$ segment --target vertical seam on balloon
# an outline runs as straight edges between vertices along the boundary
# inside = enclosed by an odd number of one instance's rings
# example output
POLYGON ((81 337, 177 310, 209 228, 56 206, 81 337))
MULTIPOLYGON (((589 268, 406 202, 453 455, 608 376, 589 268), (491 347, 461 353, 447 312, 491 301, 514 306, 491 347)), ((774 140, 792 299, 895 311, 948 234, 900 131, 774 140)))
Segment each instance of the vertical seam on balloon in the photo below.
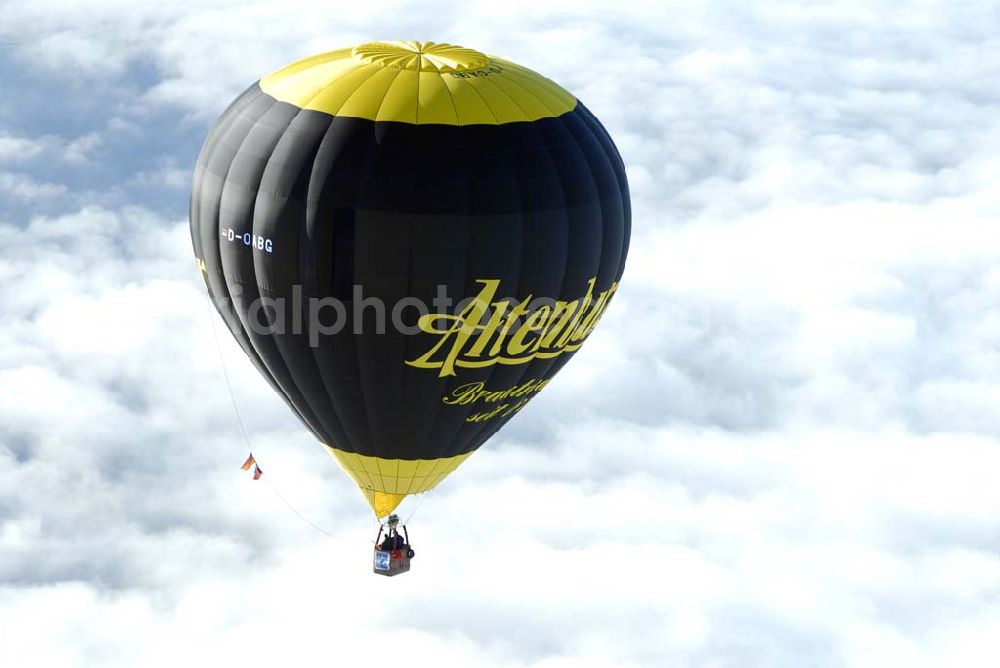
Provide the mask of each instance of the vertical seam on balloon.
MULTIPOLYGON (((257 208, 257 202, 262 190, 263 180, 275 150, 288 127, 299 111, 291 118, 285 128, 277 138, 264 161, 253 197, 253 202, 250 208, 250 225, 252 234, 256 234, 257 208)), ((277 354, 281 365, 281 369, 292 383, 295 389, 302 398, 306 398, 299 389, 286 359, 280 348, 274 339, 269 337, 271 346, 277 354)), ((256 259, 251 248, 250 264, 253 269, 253 279, 258 297, 262 296, 261 282, 259 277, 256 259)), ((314 418, 313 422, 317 422, 311 403, 306 400, 306 404, 314 418)), ((279 361, 273 359, 271 363, 279 361)))
MULTIPOLYGON (((343 445, 352 449, 356 446, 352 441, 350 432, 345 426, 345 422, 337 408, 334 398, 335 393, 327 381, 326 375, 320 367, 322 362, 317 355, 318 346, 309 346, 311 355, 319 376, 326 391, 330 410, 341 427, 341 431, 349 443, 343 445)), ((316 170, 317 161, 333 131, 334 125, 337 121, 335 116, 325 115, 329 118, 329 123, 320 142, 313 160, 310 176, 310 183, 309 188, 311 189, 316 170)), ((311 283, 315 287, 318 295, 320 291, 319 276, 318 272, 314 272, 311 283)), ((311 195, 307 192, 306 199, 307 203, 305 224, 308 226, 310 214, 310 209, 308 203, 311 195)), ((324 182, 319 182, 318 186, 321 196, 324 182)), ((314 214, 319 211, 319 196, 314 214)), ((300 281, 305 278, 300 272, 300 281)), ((333 231, 331 227, 331 236, 333 231)))
MULTIPOLYGON (((559 186, 563 196, 564 208, 564 220, 566 228, 565 243, 566 250, 564 257, 562 276, 557 299, 562 299, 566 291, 566 282, 569 274, 571 241, 573 231, 571 221, 572 216, 569 199, 563 180, 564 176, 560 175, 559 186)), ((538 374, 544 377, 557 363, 560 356, 549 359, 539 366, 543 368, 538 374)), ((578 147, 580 156, 584 163, 588 165, 588 170, 594 183, 595 194, 599 199, 599 190, 590 170, 589 163, 582 149, 578 147)), ((573 134, 561 116, 549 122, 561 124, 569 135, 573 134)), ((552 153, 552 147, 546 142, 547 152, 552 153)), ((535 366, 535 362, 540 360, 532 360, 527 366, 535 366)), ((556 163, 557 171, 559 165, 556 163)))
POLYGON ((382 96, 377 106, 376 104, 374 118, 370 120, 374 123, 381 122, 390 122, 388 121, 377 121, 382 106, 387 98, 390 91, 397 81, 404 70, 401 69, 396 71, 382 95, 382 96))
POLYGON ((578 103, 577 98, 553 81, 526 68, 514 63, 513 68, 517 77, 531 84, 530 88, 536 98, 547 108, 551 109, 551 105, 555 105, 556 110, 555 114, 560 115, 572 110, 578 103), (557 111, 571 102, 571 107, 563 111, 557 111))
MULTIPOLYGON (((381 450, 380 445, 375 443, 375 432, 370 413, 365 390, 365 375, 361 350, 358 344, 358 337, 353 335, 354 356, 356 364, 361 400, 360 405, 364 413, 364 422, 368 427, 368 444, 371 451, 377 455, 381 450)), ((370 121, 372 126, 372 134, 371 141, 367 142, 363 158, 358 170, 358 174, 365 174, 370 165, 377 136, 375 135, 376 121, 370 121)), ((353 265, 352 286, 357 284, 357 264, 356 261, 353 265)), ((359 177, 358 186, 359 205, 361 191, 364 186, 363 180, 359 177)), ((357 253, 357 234, 355 234, 355 244, 352 252, 357 253)), ((355 209, 355 225, 357 225, 357 209, 355 209)), ((364 320, 362 316, 361 323, 362 328, 364 320)), ((354 323, 356 328, 358 323, 354 323)))
MULTIPOLYGON (((528 228, 527 210, 524 205, 523 190, 525 179, 517 178, 519 209, 521 220, 521 245, 520 264, 515 294, 521 291, 524 281, 525 259, 524 251, 528 228)), ((474 443, 478 441, 477 449, 513 418, 513 415, 501 424, 495 426, 485 423, 471 434, 469 440, 474 443)), ((552 153, 537 120, 527 122, 540 144, 544 147, 554 173, 558 176, 559 166, 552 157, 552 153)), ((525 363, 513 386, 520 385, 534 364, 534 360, 525 363)), ((486 378, 487 384, 492 378, 500 365, 494 365, 490 370, 486 378)), ((563 193, 563 202, 567 201, 561 178, 556 178, 559 188, 563 193)), ((559 122, 549 119, 541 119, 546 122, 559 122)))
MULTIPOLYGON (((205 177, 208 173, 207 166, 218 146, 220 141, 219 135, 229 130, 232 125, 231 119, 239 115, 246 99, 251 98, 250 91, 258 85, 254 84, 229 105, 220 117, 212 124, 205 142, 200 151, 195 166, 191 194, 189 198, 189 223, 192 233, 192 240, 196 258, 205 259, 205 243, 201 237, 205 234, 200 215, 195 209, 196 199, 200 208, 201 203, 205 177), (195 230, 195 223, 197 218, 198 224, 195 230)), ((204 280, 211 298, 212 294, 211 281, 206 273, 204 280)), ((216 219, 212 239, 217 239, 219 233, 217 216, 216 219)))
POLYGON ((501 125, 499 119, 487 100, 478 89, 476 85, 472 82, 478 79, 467 80, 462 80, 460 80, 459 85, 462 85, 462 83, 468 83, 469 86, 481 100, 484 106, 493 118, 496 125, 501 125))
MULTIPOLYGON (((618 186, 615 195, 622 209, 623 219, 622 240, 618 265, 615 271, 614 279, 618 280, 624 269, 624 264, 627 253, 627 244, 624 226, 627 221, 630 226, 630 220, 625 220, 626 206, 627 208, 626 196, 628 188, 627 182, 624 178, 624 163, 616 151, 614 157, 609 151, 609 146, 604 140, 610 141, 610 136, 589 111, 584 107, 585 113, 578 114, 590 132, 592 137, 603 153, 618 186), (615 165, 622 162, 622 168, 621 177, 615 165), (595 129, 594 122, 598 124, 595 129)), ((602 219, 603 217, 603 205, 602 207, 602 219)))
MULTIPOLYGON (((472 176, 467 168, 462 172, 465 176, 465 188, 466 192, 465 205, 465 217, 468 231, 465 252, 461 256, 465 258, 464 285, 469 285, 474 279, 471 275, 471 252, 475 227, 472 223, 473 213, 472 193, 473 189, 472 176)), ((455 439, 462 430, 461 424, 453 435, 450 442, 439 445, 440 450, 436 451, 437 457, 441 458, 449 456, 453 449, 455 439)), ((443 402, 439 402, 435 414, 435 421, 444 407, 443 402)), ((460 137, 468 133, 460 124, 457 131, 460 137)), ((437 462, 431 470, 432 471, 436 468, 437 462)), ((459 145, 465 145, 460 140, 459 145)), ((462 159, 466 159, 464 152, 462 159)))
MULTIPOLYGON (((568 132, 573 138, 580 156, 587 169, 587 173, 593 186, 593 192, 596 204, 600 212, 601 222, 601 255, 598 260, 597 270, 599 269, 604 250, 604 234, 605 218, 601 200, 600 188, 593 170, 593 165, 586 154, 578 136, 573 130, 573 125, 560 120, 568 132)), ((546 367, 546 374, 556 366, 558 372, 562 365, 575 353, 571 352, 566 356, 554 357, 546 367)), ((566 291, 566 281, 569 271, 569 259, 570 239, 567 235, 567 257, 561 291, 566 291)), ((565 113, 561 119, 570 115, 565 113)), ((569 225, 569 216, 567 216, 567 225, 569 225)))
MULTIPOLYGON (((563 206, 562 210, 567 230, 567 257, 563 267, 563 278, 560 282, 560 296, 564 286, 568 264, 569 224, 568 200, 562 178, 559 172, 559 166, 552 153, 551 147, 544 134, 539 127, 539 121, 533 121, 531 125, 545 149, 545 153, 549 156, 553 171, 557 178, 551 180, 555 181, 562 193, 563 206)), ((547 360, 532 359, 524 364, 513 385, 518 386, 522 384, 529 373, 538 369, 539 363, 546 363, 547 360)), ((482 440, 483 443, 501 428, 506 422, 491 429, 489 423, 484 423, 483 427, 473 432, 471 440, 475 441, 486 435, 482 440)), ((523 251, 526 222, 523 207, 521 207, 522 215, 522 263, 524 256, 523 251)), ((523 265, 520 274, 518 291, 523 280, 523 265)), ((496 366, 490 371, 487 377, 487 382, 491 379, 496 366)), ((543 119, 547 122, 560 122, 557 117, 552 119, 543 119)), ((546 372, 551 366, 551 362, 545 365, 546 372)), ((522 182, 519 178, 518 183, 522 182)))
POLYGON ((264 78, 278 77, 289 78, 296 76, 309 69, 316 64, 325 64, 337 61, 337 56, 341 54, 350 55, 352 48, 343 48, 310 56, 289 64, 265 76, 264 78))
MULTIPOLYGON (((429 426, 417 452, 425 452, 427 443, 432 441, 434 432, 434 425, 437 421, 445 405, 439 399, 434 409, 434 417, 428 422, 429 426)), ((468 226, 469 233, 466 239, 466 252, 460 256, 465 258, 465 278, 463 282, 467 284, 469 280, 469 253, 472 242, 472 227, 468 226)), ((435 462, 421 477, 426 478, 437 466, 437 461, 442 455, 443 451, 433 450, 435 462)), ((468 169, 461 170, 465 177, 467 189, 471 189, 471 179, 468 169)), ((452 131, 461 136, 466 132, 461 125, 454 125, 452 131)), ((445 89, 451 97, 451 90, 445 84, 445 89)), ((466 197, 467 205, 471 205, 471 197, 466 197)), ((471 218, 471 212, 467 210, 465 218, 471 218)), ((433 447, 440 447, 440 443, 431 445, 433 447)), ((445 388, 450 383, 446 381, 445 388)), ((458 118, 456 109, 456 122, 458 118)), ((452 105, 454 109, 454 99, 452 105)))
MULTIPOLYGON (((218 198, 213 198, 211 219, 212 237, 218 261, 218 267, 222 276, 221 287, 226 299, 231 303, 232 299, 222 265, 221 250, 218 246, 221 203, 221 198, 226 178, 208 172, 207 167, 220 145, 222 145, 221 136, 231 131, 235 121, 243 114, 243 106, 234 109, 236 102, 226 108, 231 114, 224 113, 215 123, 209 133, 209 140, 211 144, 204 147, 197 163, 205 165, 202 180, 205 174, 210 174, 215 178, 219 178, 218 198)), ((213 299, 214 307, 229 329, 229 319, 219 306, 212 289, 212 281, 206 272, 206 282, 209 294, 213 299)), ((198 218, 198 234, 203 237, 208 230, 199 212, 198 218)), ((199 210, 202 204, 203 183, 198 182, 197 187, 199 210)), ((194 222, 194 201, 195 197, 193 192, 188 214, 194 222)), ((208 256, 205 251, 213 245, 205 243, 202 239, 202 260, 208 256)), ((260 367, 265 368, 251 345, 251 351, 260 367)), ((233 314, 234 321, 239 322, 238 316, 233 314)))
MULTIPOLYGON (((417 451, 421 452, 425 451, 425 447, 429 441, 431 441, 433 433, 433 426, 437 421, 438 417, 443 406, 442 402, 438 401, 434 411, 434 415, 429 424, 431 425, 427 432, 426 436, 420 441, 417 451)), ((468 245, 465 256, 462 256, 466 258, 466 283, 468 279, 468 245)), ((461 135, 464 132, 461 125, 454 125, 455 131, 461 135)), ((468 178, 468 174, 467 170, 462 170, 467 180, 468 178)))
MULTIPOLYGON (((407 226, 407 267, 406 292, 409 296, 413 294, 414 278, 414 268, 415 262, 414 257, 413 224, 407 226)), ((403 341, 404 355, 404 360, 414 359, 410 353, 410 349, 413 344, 416 337, 412 336, 404 336, 403 341)), ((407 491, 412 485, 412 475, 407 485, 407 491)), ((399 466, 397 464, 397 480, 399 466)))
POLYGON ((378 473, 381 484, 380 483, 381 490, 375 490, 378 491, 387 492, 387 487, 381 466, 381 457, 376 456, 374 459, 378 473))
POLYGON ((415 125, 419 125, 420 101, 420 86, 422 70, 423 60, 422 58, 418 57, 417 62, 417 68, 416 83, 414 99, 415 110, 414 123, 415 125))
MULTIPOLYGON (((249 347, 259 364, 258 368, 265 372, 270 385, 278 391, 280 395, 302 422, 307 422, 300 410, 295 406, 288 394, 280 385, 261 355, 250 336, 237 308, 234 303, 220 249, 219 267, 222 273, 227 298, 232 306, 232 310, 235 317, 234 322, 239 325, 243 339, 248 343, 249 347)), ((221 220, 221 205, 228 182, 228 177, 240 149, 245 143, 256 123, 274 107, 279 102, 274 98, 265 94, 269 101, 269 105, 266 111, 255 120, 248 131, 241 139, 226 169, 226 173, 222 178, 222 182, 219 193, 219 208, 214 218, 214 224, 216 235, 216 244, 218 240, 221 220)))
POLYGON ((244 109, 254 97, 251 93, 256 88, 258 93, 263 93, 259 89, 259 82, 255 82, 252 86, 248 87, 240 97, 226 108, 210 129, 205 144, 200 152, 196 167, 203 162, 207 164, 208 160, 212 157, 221 141, 221 135, 230 130, 235 119, 242 115, 244 109), (201 160, 203 154, 206 160, 201 160))
POLYGON ((456 102, 446 79, 439 73, 439 77, 445 90, 447 93, 455 115, 456 127, 462 127, 461 119, 456 102))
MULTIPOLYGON (((414 467, 413 471, 407 479, 406 489, 404 493, 405 495, 409 495, 412 491, 413 482, 415 477, 416 472, 416 468, 414 467)), ((397 469, 397 477, 398 475, 398 467, 397 469)))
POLYGON ((440 465, 446 460, 449 455, 447 451, 445 453, 440 455, 433 460, 433 465, 426 471, 422 477, 426 480, 424 481, 430 480, 433 475, 440 465))
POLYGON ((526 111, 503 87, 488 78, 488 77, 481 80, 490 85, 511 101, 521 112, 525 121, 531 121, 530 116, 526 111))
MULTIPOLYGON (((604 197, 601 196, 600 189, 593 171, 594 167, 587 160, 588 171, 594 180, 595 186, 598 186, 597 195, 601 213, 601 250, 595 270, 595 292, 598 288, 600 279, 600 268, 603 263, 606 250, 604 241, 609 221, 604 208, 604 197)), ((589 131, 593 140, 601 150, 609 167, 613 172, 613 166, 609 156, 589 125, 585 123, 585 125, 589 131)), ((617 269, 614 276, 611 280, 617 279, 617 269)), ((583 339, 584 342, 589 335, 583 339)), ((610 282, 608 288, 610 290, 610 282)))
MULTIPOLYGON (((523 190, 525 179, 520 178, 520 160, 516 162, 518 174, 514 175, 517 188, 518 205, 516 211, 520 221, 519 227, 520 235, 520 252, 517 256, 517 270, 513 273, 517 275, 516 283, 511 295, 513 297, 520 293, 524 279, 523 275, 525 267, 524 256, 527 222, 523 190)), ((488 422, 483 422, 478 428, 474 428, 468 436, 466 442, 474 444, 479 440, 478 445, 474 445, 470 452, 477 449, 484 443, 486 439, 479 441, 482 434, 488 432, 491 426, 488 422)), ((490 382, 500 368, 500 364, 495 364, 489 368, 483 381, 485 387, 489 387, 490 382)), ((537 139, 543 143, 544 141, 535 122, 530 122, 526 124, 535 134, 537 139)))
MULTIPOLYGON (((306 187, 304 214, 301 222, 299 244, 303 241, 303 232, 308 232, 310 214, 309 209, 310 192, 316 167, 317 161, 335 120, 333 116, 323 114, 327 124, 312 156, 309 166, 309 182, 306 187)), ((314 348, 308 345, 309 355, 315 365, 315 373, 326 393, 326 398, 331 418, 341 434, 347 437, 347 431, 334 403, 324 375, 319 367, 314 348)), ((303 253, 300 245, 298 256, 298 277, 300 289, 304 291, 305 278, 302 257, 303 253)), ((310 284, 318 287, 318 273, 313 269, 310 284)))
MULTIPOLYGON (((430 439, 433 432, 433 427, 441 410, 444 406, 442 402, 438 401, 434 410, 434 414, 431 419, 427 422, 426 432, 418 443, 414 442, 418 446, 415 451, 420 452, 424 452, 424 447, 430 439)), ((412 238, 411 236, 410 248, 411 258, 410 270, 412 273, 413 263, 412 255, 413 249, 412 238)), ((406 339, 406 346, 408 351, 410 344, 414 341, 414 337, 408 336, 406 339)), ((454 132, 461 132, 461 126, 449 126, 455 128, 454 132)), ((408 279, 411 285, 413 280, 408 279)), ((406 359, 410 359, 409 354, 406 359)), ((447 381, 443 384, 447 386, 447 381)))
MULTIPOLYGON (((384 71, 383 69, 372 67, 370 72, 357 86, 339 105, 332 115, 339 115, 340 112, 349 101, 376 75, 384 71)), ((374 116, 370 120, 374 122, 377 115, 378 108, 376 107, 374 116)), ((395 76, 390 80, 389 85, 395 80, 395 76)), ((331 82, 331 86, 336 82, 331 82)))
MULTIPOLYGON (((328 418, 324 420, 322 406, 317 406, 309 395, 304 392, 299 379, 317 381, 325 390, 325 384, 317 370, 313 369, 301 372, 296 372, 282 348, 277 339, 272 336, 272 343, 285 368, 286 373, 314 416, 316 425, 323 430, 321 441, 326 442, 332 441, 333 434, 327 424, 328 418), (313 377, 309 380, 310 373, 313 377)), ((262 172, 260 185, 264 186, 264 178, 267 174, 275 154, 287 135, 289 130, 304 111, 301 107, 291 119, 272 149, 265 162, 264 168, 262 172)), ((255 203, 252 224, 254 233, 258 233, 256 212, 257 208, 255 203)), ((254 257, 254 273, 255 279, 259 284, 257 261, 254 257)), ((299 255, 299 249, 296 248, 296 268, 300 270, 299 255)), ((295 275, 301 286, 301 274, 296 270, 295 275)), ((297 241, 300 245, 302 241, 297 231, 297 241)), ((304 160, 300 167, 300 171, 306 167, 304 160)), ((336 426, 340 426, 339 419, 335 417, 336 426)), ((259 188, 257 196, 259 198, 263 188, 259 188)), ((313 158, 311 162, 315 162, 315 152, 313 158)))
POLYGON ((616 272, 616 279, 620 277, 624 270, 624 264, 627 258, 628 237, 625 232, 631 230, 631 208, 628 196, 628 185, 624 162, 614 145, 610 135, 596 117, 591 114, 587 108, 583 106, 584 112, 581 116, 605 155, 618 184, 618 195, 623 213, 622 249, 618 268, 616 272), (611 153, 610 148, 615 148, 614 154, 611 153))
MULTIPOLYGON (((375 444, 375 430, 368 407, 365 378, 366 374, 365 367, 361 361, 361 352, 355 340, 355 351, 358 362, 359 377, 362 396, 362 403, 365 408, 366 419, 369 425, 371 445, 375 453, 381 453, 382 444, 375 444)), ((382 105, 389 91, 396 81, 403 70, 397 70, 389 82, 379 103, 375 108, 374 116, 377 118, 382 105)), ((378 121, 371 119, 373 143, 369 143, 366 152, 366 158, 372 154, 372 145, 377 146, 377 136, 376 132, 378 121)), ((376 459, 383 491, 386 489, 385 479, 380 465, 376 459)))
MULTIPOLYGON (((468 285, 474 281, 472 261, 472 253, 471 253, 477 227, 473 222, 473 212, 475 208, 473 197, 473 179, 471 174, 467 174, 466 185, 466 204, 467 210, 466 215, 469 226, 469 232, 466 242, 466 251, 463 256, 467 258, 465 270, 465 284, 468 285)), ((456 440, 463 430, 462 425, 460 425, 457 431, 453 434, 451 442, 445 446, 442 457, 448 457, 453 455, 455 451, 456 440)), ((437 463, 431 471, 432 474, 437 468, 437 463)))
POLYGON ((549 117, 555 117, 562 114, 557 114, 550 105, 537 94, 533 88, 526 85, 530 78, 522 71, 520 67, 513 65, 510 69, 509 75, 512 75, 513 83, 518 84, 521 89, 528 95, 536 100, 551 116, 549 117))
MULTIPOLYGON (((296 395, 305 400, 305 397, 295 383, 287 362, 277 343, 272 339, 264 339, 270 342, 270 345, 277 354, 278 360, 265 360, 264 355, 260 351, 254 339, 249 335, 248 324, 243 322, 243 315, 241 311, 237 309, 237 314, 242 324, 248 340, 253 348, 257 350, 258 354, 270 374, 275 381, 276 385, 280 386, 277 376, 270 368, 272 364, 278 367, 277 363, 280 359, 280 366, 278 368, 288 380, 293 381, 291 390, 295 391, 296 395)), ((283 129, 281 135, 279 135, 266 159, 260 174, 260 179, 257 183, 253 197, 253 202, 250 207, 250 218, 251 230, 254 230, 254 223, 256 216, 256 201, 260 194, 260 187, 268 165, 273 154, 274 149, 280 141, 281 136, 284 132, 283 129)), ((296 412, 302 420, 311 430, 319 422, 309 402, 305 401, 307 407, 301 407, 295 406, 296 412), (308 407, 308 414, 304 409, 308 407)), ((258 299, 261 295, 261 289, 259 277, 257 272, 256 261, 253 257, 251 248, 251 266, 253 270, 253 281, 258 299)), ((255 126, 260 123, 277 104, 288 104, 278 102, 272 98, 272 103, 267 112, 261 115, 255 122, 255 126)), ((234 155, 233 163, 230 164, 230 171, 236 158, 246 141, 254 130, 252 128, 243 139, 237 151, 234 155)), ((295 404, 291 400, 291 396, 288 390, 282 387, 282 392, 288 399, 289 403, 295 404)), ((286 130, 291 121, 296 116, 292 116, 285 125, 286 130)), ((228 170, 227 172, 226 182, 228 183, 228 170)), ((257 335, 263 339, 265 335, 257 335)))
MULTIPOLYGON (((343 80, 346 75, 363 69, 364 65, 358 65, 352 68, 348 68, 345 72, 341 72, 327 84, 321 86, 308 98, 300 105, 293 105, 301 107, 299 109, 305 109, 318 97, 323 93, 343 80)), ((366 77, 362 82, 366 81, 370 77, 366 77)), ((329 112, 320 112, 324 114, 329 112)), ((342 101, 341 106, 344 105, 342 101)))

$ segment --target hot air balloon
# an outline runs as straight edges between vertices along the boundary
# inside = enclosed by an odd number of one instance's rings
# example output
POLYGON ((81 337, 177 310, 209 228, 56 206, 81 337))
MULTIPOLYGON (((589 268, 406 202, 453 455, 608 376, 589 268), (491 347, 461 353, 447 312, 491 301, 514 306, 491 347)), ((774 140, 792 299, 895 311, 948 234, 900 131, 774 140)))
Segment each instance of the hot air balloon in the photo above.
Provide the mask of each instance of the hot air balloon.
POLYGON ((550 80, 513 62, 448 43, 404 41, 369 43, 305 58, 262 78, 237 98, 211 128, 194 170, 189 222, 194 250, 210 295, 229 330, 259 371, 361 489, 379 519, 389 515, 404 497, 432 489, 537 395, 586 340, 615 294, 624 268, 630 231, 630 203, 623 161, 607 132, 580 100, 550 80))

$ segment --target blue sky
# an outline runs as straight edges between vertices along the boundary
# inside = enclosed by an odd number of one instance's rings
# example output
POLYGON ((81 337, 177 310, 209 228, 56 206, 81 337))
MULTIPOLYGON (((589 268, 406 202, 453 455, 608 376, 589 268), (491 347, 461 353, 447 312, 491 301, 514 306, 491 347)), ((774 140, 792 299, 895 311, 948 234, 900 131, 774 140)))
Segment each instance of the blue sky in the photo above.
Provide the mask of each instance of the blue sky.
POLYGON ((65 666, 270 665, 368 661, 395 641, 417 666, 995 666, 1000 625, 1000 228, 1000 87, 1000 15, 991 3, 578 3, 433 4, 56 2, 0 3, 0 521, 0 664, 65 666), (300 512, 337 538, 313 531, 266 486, 238 470, 246 451, 223 379, 208 303, 191 254, 186 217, 190 170, 210 123, 241 90, 272 69, 312 53, 375 39, 450 41, 521 62, 571 89, 606 124, 626 161, 635 210, 632 249, 619 295, 587 345, 533 403, 421 504, 411 524, 419 554, 409 575, 389 580, 369 574, 371 520, 363 499, 218 328, 225 363, 267 480, 300 512))

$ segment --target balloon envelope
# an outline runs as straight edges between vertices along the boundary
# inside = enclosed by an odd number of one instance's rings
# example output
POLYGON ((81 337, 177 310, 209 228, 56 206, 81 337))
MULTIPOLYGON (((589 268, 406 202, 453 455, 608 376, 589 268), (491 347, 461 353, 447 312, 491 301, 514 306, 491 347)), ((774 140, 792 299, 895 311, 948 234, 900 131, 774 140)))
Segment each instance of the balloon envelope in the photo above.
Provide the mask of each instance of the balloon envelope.
POLYGON ((585 341, 613 297, 624 267, 630 230, 629 194, 622 160, 605 129, 582 103, 558 85, 519 65, 466 48, 429 42, 370 43, 307 58, 259 80, 233 102, 210 130, 195 168, 190 214, 193 248, 210 293, 227 326, 257 368, 360 487, 379 517, 386 515, 406 496, 433 488, 534 397, 585 341))

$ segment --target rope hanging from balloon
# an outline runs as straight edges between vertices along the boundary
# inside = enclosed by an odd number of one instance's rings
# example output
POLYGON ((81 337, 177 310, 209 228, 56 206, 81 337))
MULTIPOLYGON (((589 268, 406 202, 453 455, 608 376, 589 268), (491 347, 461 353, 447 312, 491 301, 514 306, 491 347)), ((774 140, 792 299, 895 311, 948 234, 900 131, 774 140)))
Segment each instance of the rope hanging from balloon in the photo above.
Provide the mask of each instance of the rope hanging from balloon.
POLYGON ((274 494, 283 502, 286 507, 308 526, 330 538, 343 542, 344 540, 315 524, 290 503, 286 498, 263 472, 256 459, 248 432, 245 426, 232 385, 225 360, 215 321, 216 314, 210 297, 206 291, 205 295, 214 342, 228 393, 233 407, 233 411, 249 455, 247 463, 252 463, 257 467, 254 479, 263 479, 274 494))

